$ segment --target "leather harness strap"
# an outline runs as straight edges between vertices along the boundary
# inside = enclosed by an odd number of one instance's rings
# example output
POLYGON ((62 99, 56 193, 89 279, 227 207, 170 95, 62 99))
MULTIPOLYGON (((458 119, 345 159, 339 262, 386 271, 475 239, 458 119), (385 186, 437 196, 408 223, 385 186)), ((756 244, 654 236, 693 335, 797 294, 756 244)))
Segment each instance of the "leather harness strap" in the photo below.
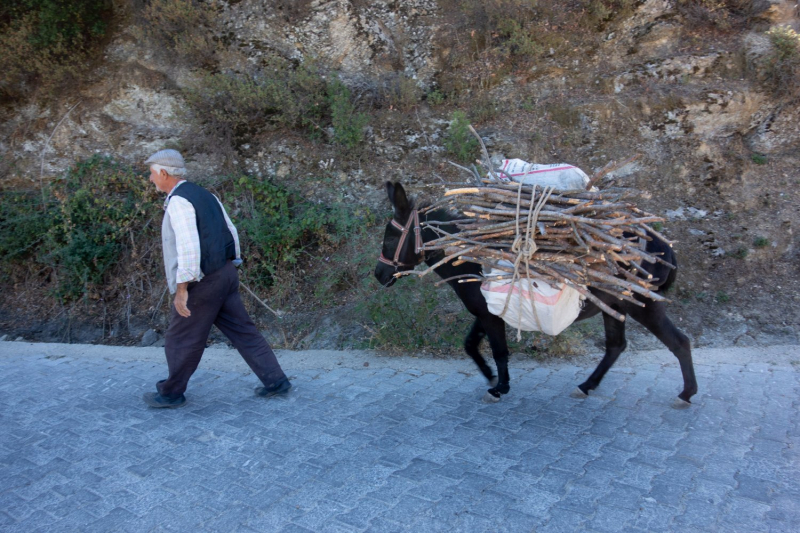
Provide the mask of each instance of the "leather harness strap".
POLYGON ((411 213, 404 227, 393 218, 390 224, 402 232, 392 261, 384 256, 382 252, 379 258, 379 261, 396 268, 408 266, 412 267, 419 263, 403 263, 399 261, 399 257, 402 251, 405 240, 410 231, 412 223, 414 227, 415 239, 415 254, 422 252, 422 243, 421 230, 418 211, 415 208, 411 213))

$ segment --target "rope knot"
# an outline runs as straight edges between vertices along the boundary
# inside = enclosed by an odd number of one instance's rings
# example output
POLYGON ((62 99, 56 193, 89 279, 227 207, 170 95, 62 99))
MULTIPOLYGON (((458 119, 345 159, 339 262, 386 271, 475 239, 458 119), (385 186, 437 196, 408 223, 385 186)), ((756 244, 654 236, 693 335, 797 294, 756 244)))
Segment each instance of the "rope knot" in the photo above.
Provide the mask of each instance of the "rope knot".
POLYGON ((538 249, 534 238, 528 233, 524 235, 517 235, 512 245, 511 250, 514 253, 518 255, 517 263, 521 258, 529 262, 538 249))

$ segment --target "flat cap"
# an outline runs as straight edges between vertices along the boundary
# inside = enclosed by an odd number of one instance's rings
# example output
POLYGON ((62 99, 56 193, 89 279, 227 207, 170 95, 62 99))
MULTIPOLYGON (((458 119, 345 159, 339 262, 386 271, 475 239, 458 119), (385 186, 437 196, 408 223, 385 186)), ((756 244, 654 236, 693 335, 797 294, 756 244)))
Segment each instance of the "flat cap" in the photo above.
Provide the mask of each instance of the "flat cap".
POLYGON ((148 158, 145 162, 146 165, 150 165, 157 164, 165 167, 180 168, 185 168, 184 160, 181 154, 177 151, 173 149, 165 149, 155 153, 148 158))

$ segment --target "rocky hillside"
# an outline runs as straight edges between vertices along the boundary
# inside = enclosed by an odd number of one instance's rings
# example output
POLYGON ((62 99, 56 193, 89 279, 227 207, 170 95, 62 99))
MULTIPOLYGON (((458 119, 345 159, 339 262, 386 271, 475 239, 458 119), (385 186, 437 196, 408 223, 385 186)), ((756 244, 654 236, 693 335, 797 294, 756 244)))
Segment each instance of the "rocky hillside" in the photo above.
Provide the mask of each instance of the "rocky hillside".
MULTIPOLYGON (((361 0, 115 1, 114 23, 101 47, 74 82, 53 94, 8 100, 0 116, 0 177, 4 190, 38 190, 46 183, 58 183, 74 164, 101 153, 133 166, 161 147, 179 147, 187 157, 191 177, 225 189, 223 176, 244 175, 277 183, 320 205, 339 204, 373 213, 357 236, 326 247, 318 245, 273 271, 275 283, 261 285, 260 296, 288 313, 278 321, 254 300, 249 302, 276 344, 288 347, 327 347, 402 344, 404 337, 386 337, 392 313, 408 314, 414 303, 380 291, 369 280, 388 207, 382 183, 398 179, 423 200, 437 197, 450 184, 464 182, 466 175, 449 163, 464 155, 452 142, 454 112, 464 111, 495 159, 518 158, 541 163, 571 162, 591 174, 610 162, 638 158, 605 177, 601 186, 632 186, 645 192, 641 207, 667 218, 663 231, 674 241, 681 269, 670 312, 698 345, 799 342, 798 244, 800 165, 800 50, 794 31, 800 28, 794 1, 683 0, 547 1, 361 0), (344 84, 356 133, 348 142, 334 105, 318 116, 300 99, 319 83, 328 83, 327 102, 332 102, 330 79, 344 84), (192 8, 193 18, 175 16, 177 3, 192 8), (297 78, 311 64, 319 78, 297 78), (254 93, 245 106, 242 86, 254 93), (276 98, 268 110, 257 104, 276 98)), ((76 299, 54 298, 48 268, 7 267, 3 287, 0 331, 16 338, 138 343, 144 331, 156 343, 164 326, 164 300, 158 275, 159 247, 146 245, 152 276, 102 297, 87 293, 76 299)), ((436 307, 424 309, 456 338, 467 326, 453 301, 428 285, 416 284, 414 295, 436 299, 436 307)), ((140 265, 135 261, 117 266, 111 278, 127 280, 140 265)), ((643 335, 634 337, 641 348, 655 341, 643 335)), ((391 291, 409 295, 399 284, 391 291)))

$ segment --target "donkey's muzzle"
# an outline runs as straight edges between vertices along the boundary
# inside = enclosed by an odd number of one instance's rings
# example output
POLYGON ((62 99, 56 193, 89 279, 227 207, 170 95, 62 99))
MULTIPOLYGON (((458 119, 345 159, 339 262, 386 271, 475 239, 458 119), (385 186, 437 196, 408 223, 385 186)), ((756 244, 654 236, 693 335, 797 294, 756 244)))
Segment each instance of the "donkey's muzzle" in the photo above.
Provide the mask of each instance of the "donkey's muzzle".
POLYGON ((395 282, 397 278, 394 277, 394 273, 398 270, 383 263, 379 262, 375 269, 374 273, 375 277, 380 284, 386 287, 392 286, 395 282))

